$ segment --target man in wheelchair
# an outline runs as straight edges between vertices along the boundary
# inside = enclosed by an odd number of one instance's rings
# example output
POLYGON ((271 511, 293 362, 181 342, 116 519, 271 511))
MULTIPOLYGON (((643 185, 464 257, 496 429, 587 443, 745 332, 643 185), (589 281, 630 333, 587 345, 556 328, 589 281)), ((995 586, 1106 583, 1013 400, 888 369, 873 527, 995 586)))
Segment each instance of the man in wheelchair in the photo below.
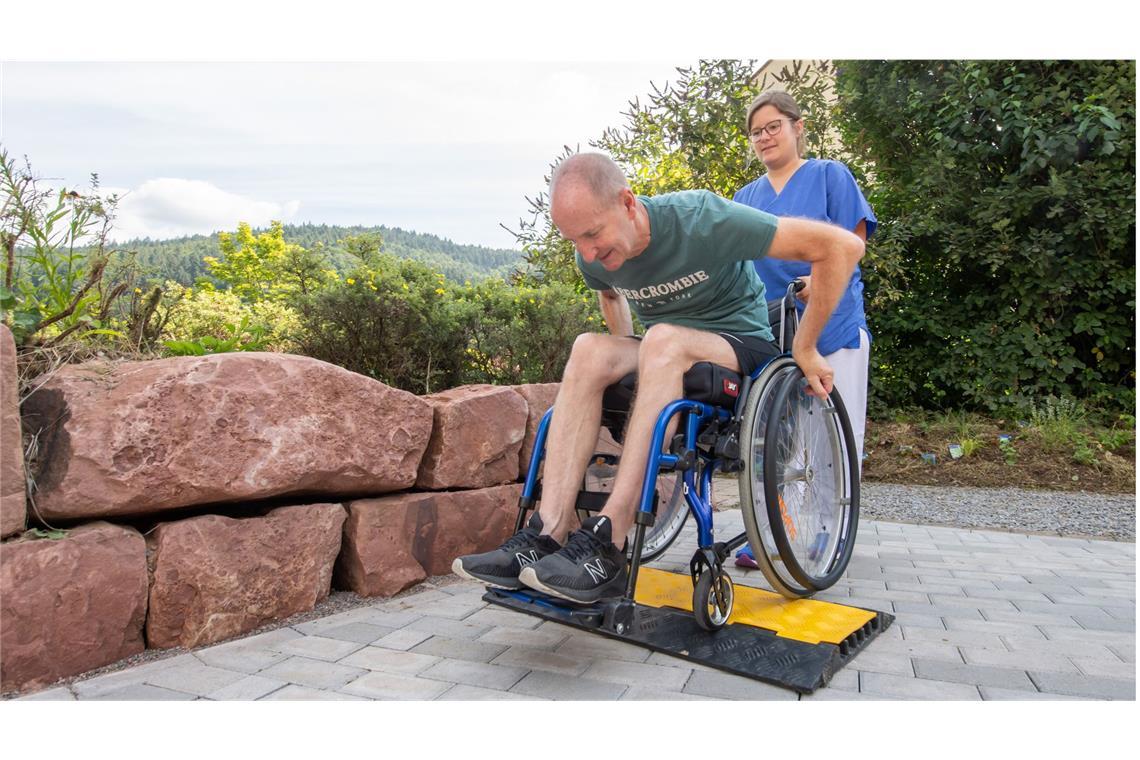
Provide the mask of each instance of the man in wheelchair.
POLYGON ((577 248, 577 263, 588 286, 597 291, 609 334, 587 333, 577 337, 562 378, 547 438, 542 500, 526 525, 495 551, 456 558, 452 569, 459 575, 503 589, 530 588, 582 604, 623 594, 627 580, 623 548, 614 544, 632 528, 657 416, 666 405, 682 396, 682 376, 695 362, 713 362, 746 376, 780 351, 772 341, 764 288, 751 261, 765 256, 810 262, 813 292, 794 339, 792 355, 811 387, 810 393, 822 397, 831 392, 834 372, 816 349, 816 341, 864 252, 864 241, 844 229, 819 222, 777 217, 703 191, 686 191, 651 197, 634 195, 619 167, 606 155, 591 153, 573 155, 556 166, 550 182, 551 217, 561 234, 577 248), (636 370, 638 385, 616 481, 602 511, 579 526, 574 504, 600 429, 604 389, 636 370), (630 308, 646 328, 645 336, 634 337, 630 308))

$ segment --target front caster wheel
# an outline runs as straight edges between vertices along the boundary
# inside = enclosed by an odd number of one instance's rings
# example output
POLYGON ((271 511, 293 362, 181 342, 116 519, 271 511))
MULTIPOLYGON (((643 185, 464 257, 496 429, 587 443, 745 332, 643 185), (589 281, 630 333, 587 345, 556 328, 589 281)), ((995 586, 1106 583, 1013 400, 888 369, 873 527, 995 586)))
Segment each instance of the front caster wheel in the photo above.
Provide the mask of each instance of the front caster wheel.
POLYGON ((732 580, 726 572, 705 571, 699 577, 693 593, 693 606, 694 616, 698 624, 707 631, 715 631, 720 629, 727 623, 732 611, 734 592, 732 580))

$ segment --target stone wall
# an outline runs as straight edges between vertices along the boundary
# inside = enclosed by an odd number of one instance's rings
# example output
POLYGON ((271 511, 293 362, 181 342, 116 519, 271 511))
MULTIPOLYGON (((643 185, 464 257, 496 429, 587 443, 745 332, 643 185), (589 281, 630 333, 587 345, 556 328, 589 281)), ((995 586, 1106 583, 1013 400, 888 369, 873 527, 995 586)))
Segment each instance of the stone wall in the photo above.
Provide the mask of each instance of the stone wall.
POLYGON ((313 608, 335 588, 367 596, 391 596, 433 575, 449 573, 453 557, 496 547, 511 531, 537 424, 556 396, 558 384, 513 387, 469 386, 421 398, 325 363, 298 355, 244 353, 120 363, 94 362, 68 366, 32 384, 39 388, 17 409, 14 347, 7 329, 0 327, 2 522, 5 540, 0 545, 0 690, 31 690, 154 648, 204 646, 313 608), (38 438, 38 457, 28 464, 32 509, 26 509, 21 423, 25 436, 38 438))

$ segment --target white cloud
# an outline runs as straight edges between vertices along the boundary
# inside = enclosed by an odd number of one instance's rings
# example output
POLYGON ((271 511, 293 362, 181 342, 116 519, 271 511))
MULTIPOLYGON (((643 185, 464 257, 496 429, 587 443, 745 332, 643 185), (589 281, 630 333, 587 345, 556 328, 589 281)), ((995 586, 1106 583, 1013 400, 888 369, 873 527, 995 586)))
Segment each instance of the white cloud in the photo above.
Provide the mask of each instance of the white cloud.
POLYGON ((161 239, 236 229, 238 223, 244 221, 255 227, 264 227, 274 220, 291 221, 300 209, 300 201, 294 200, 282 203, 259 200, 227 191, 205 181, 174 178, 159 178, 146 181, 133 191, 122 192, 112 236, 117 241, 146 237, 161 239))

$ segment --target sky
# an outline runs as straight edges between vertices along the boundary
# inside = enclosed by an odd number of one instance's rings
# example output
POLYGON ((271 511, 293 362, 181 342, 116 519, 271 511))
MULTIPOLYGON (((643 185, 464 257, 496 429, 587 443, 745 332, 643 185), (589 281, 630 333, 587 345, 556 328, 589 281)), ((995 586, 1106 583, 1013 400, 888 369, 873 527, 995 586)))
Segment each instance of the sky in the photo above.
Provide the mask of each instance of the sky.
POLYGON ((69 187, 85 187, 92 172, 98 173, 103 191, 122 194, 113 236, 120 241, 136 237, 165 238, 235 229, 239 220, 261 227, 269 222, 385 225, 443 236, 459 243, 513 248, 515 238, 499 224, 517 229, 519 219, 529 215, 525 198, 542 192, 550 164, 566 145, 585 148, 608 127, 621 125, 628 102, 677 77, 676 67, 696 64, 688 60, 650 62, 578 62, 100 63, 2 62, 0 141, 10 154, 29 158, 37 175, 69 187))
POLYGON ((162 6, 140 0, 106 0, 100 3, 57 0, 50 5, 11 5, 2 15, 8 30, 0 57, 0 145, 12 155, 27 156, 44 180, 80 188, 97 172, 105 191, 123 195, 112 238, 168 237, 235 229, 238 221, 384 225, 440 235, 460 243, 512 248, 519 219, 529 216, 526 198, 541 193, 550 163, 568 146, 584 149, 608 127, 622 126, 628 101, 677 78, 677 69, 711 57, 751 58, 1058 57, 1135 58, 1136 41, 1129 24, 1097 24, 1095 34, 1073 35, 1063 15, 1072 4, 1037 0, 1034 14, 986 0, 961 0, 946 14, 891 0, 868 2, 855 25, 845 2, 816 0, 810 18, 782 13, 779 5, 729 0, 705 11, 694 5, 615 3, 610 0, 579 0, 573 5, 539 6, 526 0, 361 6, 344 0, 323 0, 318 14, 311 3, 199 0, 191 6, 162 6))

